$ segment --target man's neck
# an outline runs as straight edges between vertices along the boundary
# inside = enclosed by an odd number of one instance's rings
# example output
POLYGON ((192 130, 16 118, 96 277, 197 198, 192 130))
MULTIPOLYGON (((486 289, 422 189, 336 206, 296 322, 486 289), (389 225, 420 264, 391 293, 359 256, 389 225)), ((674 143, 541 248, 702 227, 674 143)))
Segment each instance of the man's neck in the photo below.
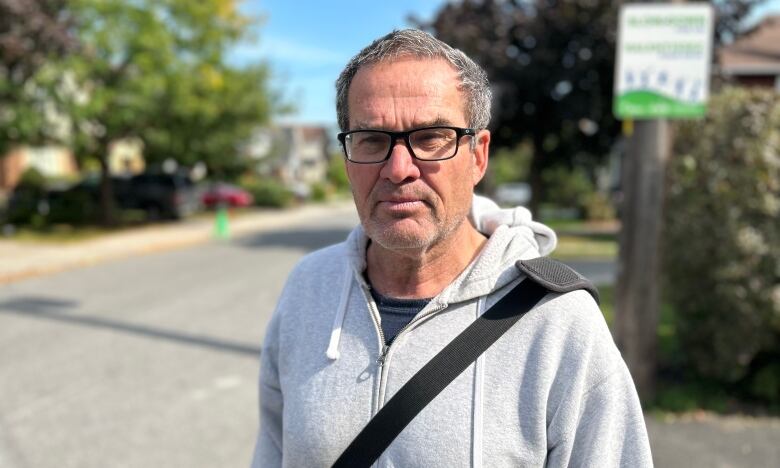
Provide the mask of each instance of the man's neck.
POLYGON ((487 239, 466 220, 449 238, 427 248, 418 250, 387 250, 375 242, 370 243, 367 252, 367 276, 373 288, 385 296, 397 298, 433 298, 452 282, 480 252, 487 239))

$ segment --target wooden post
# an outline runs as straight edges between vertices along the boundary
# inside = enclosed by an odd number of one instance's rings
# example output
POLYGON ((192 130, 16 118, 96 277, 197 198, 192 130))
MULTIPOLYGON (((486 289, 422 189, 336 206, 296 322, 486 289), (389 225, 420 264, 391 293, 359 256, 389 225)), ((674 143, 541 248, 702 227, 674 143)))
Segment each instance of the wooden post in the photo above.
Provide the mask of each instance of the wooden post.
POLYGON ((622 205, 619 261, 614 330, 616 342, 631 372, 641 399, 647 402, 655 396, 655 386, 658 312, 660 287, 658 281, 660 262, 660 235, 661 231, 665 165, 670 152, 669 124, 663 120, 636 121, 624 158, 622 184, 624 196, 622 205))

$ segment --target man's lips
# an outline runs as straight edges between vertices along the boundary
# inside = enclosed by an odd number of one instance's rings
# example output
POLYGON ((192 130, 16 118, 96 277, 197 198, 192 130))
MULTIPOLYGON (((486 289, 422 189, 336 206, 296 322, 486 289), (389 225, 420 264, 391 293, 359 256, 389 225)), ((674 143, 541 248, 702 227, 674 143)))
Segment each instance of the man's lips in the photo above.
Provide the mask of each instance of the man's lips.
POLYGON ((388 197, 390 198, 381 199, 380 202, 395 203, 402 203, 421 202, 422 200, 418 198, 410 197, 388 197))
POLYGON ((393 199, 389 200, 382 200, 378 203, 382 204, 386 204, 391 206, 408 205, 410 206, 418 204, 423 204, 424 202, 418 199, 393 199))
POLYGON ((418 198, 404 197, 391 197, 379 200, 378 206, 382 208, 397 211, 416 209, 426 206, 426 202, 418 198))

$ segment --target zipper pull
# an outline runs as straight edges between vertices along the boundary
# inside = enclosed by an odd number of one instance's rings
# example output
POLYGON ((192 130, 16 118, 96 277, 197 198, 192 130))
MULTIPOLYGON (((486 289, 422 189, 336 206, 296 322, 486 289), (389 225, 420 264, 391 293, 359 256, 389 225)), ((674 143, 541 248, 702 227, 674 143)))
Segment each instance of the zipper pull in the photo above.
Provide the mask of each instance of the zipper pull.
POLYGON ((380 367, 384 364, 386 356, 387 356, 387 352, 389 348, 387 345, 384 345, 382 350, 378 358, 377 358, 376 362, 380 367))

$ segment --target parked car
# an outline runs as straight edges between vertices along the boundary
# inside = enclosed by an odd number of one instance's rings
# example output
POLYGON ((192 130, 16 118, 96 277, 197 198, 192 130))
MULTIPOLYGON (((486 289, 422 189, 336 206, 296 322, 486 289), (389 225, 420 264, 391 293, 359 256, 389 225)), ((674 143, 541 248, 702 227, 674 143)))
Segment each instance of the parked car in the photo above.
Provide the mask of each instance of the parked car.
POLYGON ((242 188, 229 184, 219 183, 211 186, 203 193, 201 199, 203 206, 210 208, 221 206, 238 207, 242 207, 251 206, 254 202, 252 194, 242 188))
POLYGON ((162 218, 171 219, 180 219, 191 215, 200 208, 201 203, 198 189, 189 177, 176 173, 171 174, 163 173, 144 173, 132 177, 126 185, 122 185, 121 190, 116 193, 122 207, 140 209, 144 210, 149 218, 156 219, 162 218))

